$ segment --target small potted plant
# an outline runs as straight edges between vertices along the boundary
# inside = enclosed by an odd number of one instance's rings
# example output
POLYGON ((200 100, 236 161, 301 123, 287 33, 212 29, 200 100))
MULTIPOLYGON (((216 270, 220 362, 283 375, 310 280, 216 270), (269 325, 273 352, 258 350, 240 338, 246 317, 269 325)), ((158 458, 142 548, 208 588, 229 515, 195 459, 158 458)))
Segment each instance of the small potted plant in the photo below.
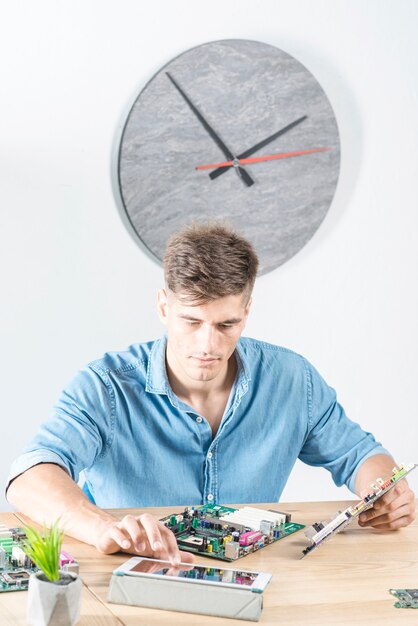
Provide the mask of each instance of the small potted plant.
POLYGON ((80 618, 80 609, 82 584, 81 580, 76 574, 65 572, 59 569, 60 553, 64 532, 59 529, 58 520, 50 528, 44 527, 42 535, 38 530, 28 526, 24 528, 27 539, 22 543, 22 548, 26 554, 41 571, 32 574, 29 581, 27 622, 31 626, 74 626, 80 618))

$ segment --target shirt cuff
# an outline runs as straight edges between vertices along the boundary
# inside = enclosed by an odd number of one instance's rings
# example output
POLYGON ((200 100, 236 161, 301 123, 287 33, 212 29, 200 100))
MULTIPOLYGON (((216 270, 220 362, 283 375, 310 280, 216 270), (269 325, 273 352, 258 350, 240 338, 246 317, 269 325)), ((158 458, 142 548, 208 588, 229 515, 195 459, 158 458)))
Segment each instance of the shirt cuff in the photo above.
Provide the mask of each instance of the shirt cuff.
POLYGON ((36 465, 43 463, 52 463, 61 466, 67 473, 71 475, 70 469, 59 455, 49 450, 43 449, 39 449, 34 451, 22 454, 13 462, 7 481, 5 492, 7 495, 7 491, 10 484, 15 478, 27 470, 36 465))
POLYGON ((382 454, 387 456, 392 457, 389 451, 382 447, 383 446, 379 446, 368 452, 364 457, 363 456, 357 465, 346 485, 355 495, 355 483, 358 471, 363 463, 369 458, 373 456, 382 454))

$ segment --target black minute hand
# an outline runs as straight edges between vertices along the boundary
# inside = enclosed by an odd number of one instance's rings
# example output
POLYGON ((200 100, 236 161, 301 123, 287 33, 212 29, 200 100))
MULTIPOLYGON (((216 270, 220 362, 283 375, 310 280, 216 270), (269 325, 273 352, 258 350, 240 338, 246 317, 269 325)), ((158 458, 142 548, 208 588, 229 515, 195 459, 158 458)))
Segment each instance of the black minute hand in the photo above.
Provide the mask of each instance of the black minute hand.
MULTIPOLYGON (((299 118, 270 136, 256 144, 242 153, 237 156, 237 160, 247 158, 270 143, 283 134, 290 130, 297 125, 306 119, 308 119, 306 115, 299 118)), ((211 172, 209 175, 212 180, 216 178, 222 174, 230 169, 229 167, 219 167, 211 172)))
MULTIPOLYGON (((165 72, 167 76, 176 88, 205 129, 225 155, 230 160, 235 160, 235 156, 229 149, 223 141, 206 120, 197 108, 169 72, 165 72)), ((234 168, 243 181, 248 186, 254 185, 254 181, 244 168, 238 166, 234 168)))

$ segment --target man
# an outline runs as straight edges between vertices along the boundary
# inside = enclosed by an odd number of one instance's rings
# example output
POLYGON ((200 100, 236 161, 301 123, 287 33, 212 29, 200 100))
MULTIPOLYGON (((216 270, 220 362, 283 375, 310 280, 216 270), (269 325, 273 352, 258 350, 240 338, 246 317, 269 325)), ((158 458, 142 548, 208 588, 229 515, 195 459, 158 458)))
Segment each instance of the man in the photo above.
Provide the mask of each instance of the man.
MULTIPOLYGON (((277 501, 296 459, 329 469, 337 485, 345 484, 359 495, 376 477, 389 475, 395 462, 373 437, 347 418, 333 391, 303 357, 283 348, 241 337, 249 313, 258 260, 250 243, 229 229, 216 225, 193 225, 170 239, 164 259, 165 288, 158 293, 158 313, 168 332, 162 339, 144 344, 133 344, 126 352, 106 354, 83 369, 62 394, 52 416, 12 466, 7 494, 9 501, 36 521, 50 523, 60 516, 68 534, 95 546, 101 553, 125 552, 172 560, 193 561, 192 556, 178 550, 173 534, 149 514, 116 518, 102 508, 212 503, 277 501), (86 478, 83 492, 76 483, 82 470, 86 478)), ((361 518, 361 525, 394 530, 414 520, 414 495, 404 479, 361 518)))

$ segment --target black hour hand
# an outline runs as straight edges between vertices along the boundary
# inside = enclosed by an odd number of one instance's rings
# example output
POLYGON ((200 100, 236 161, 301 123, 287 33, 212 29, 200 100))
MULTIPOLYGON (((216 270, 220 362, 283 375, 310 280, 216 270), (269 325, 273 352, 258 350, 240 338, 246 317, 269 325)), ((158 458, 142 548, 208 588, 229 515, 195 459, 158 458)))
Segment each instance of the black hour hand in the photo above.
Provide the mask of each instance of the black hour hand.
MULTIPOLYGON (((178 91, 202 125, 218 146, 228 160, 235 160, 235 157, 223 141, 207 121, 198 109, 193 103, 184 91, 169 72, 166 72, 166 75, 178 91)), ((254 185, 254 181, 245 169, 238 165, 234 168, 243 181, 248 186, 254 185)))

